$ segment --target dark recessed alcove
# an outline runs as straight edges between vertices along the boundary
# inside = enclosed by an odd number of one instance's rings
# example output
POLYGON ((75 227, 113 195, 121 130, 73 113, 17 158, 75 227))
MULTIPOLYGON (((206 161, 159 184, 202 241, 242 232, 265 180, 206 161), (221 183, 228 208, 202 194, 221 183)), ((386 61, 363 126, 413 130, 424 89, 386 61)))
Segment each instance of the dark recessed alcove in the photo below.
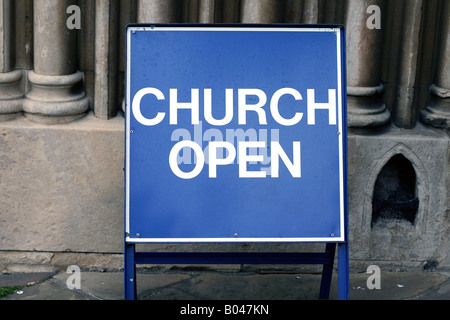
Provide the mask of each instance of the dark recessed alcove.
POLYGON ((374 227, 377 222, 389 220, 404 220, 414 224, 419 204, 419 200, 417 195, 416 178, 416 173, 410 161, 400 154, 397 154, 389 160, 380 172, 377 178, 374 189, 372 207, 372 215, 371 226, 374 227))

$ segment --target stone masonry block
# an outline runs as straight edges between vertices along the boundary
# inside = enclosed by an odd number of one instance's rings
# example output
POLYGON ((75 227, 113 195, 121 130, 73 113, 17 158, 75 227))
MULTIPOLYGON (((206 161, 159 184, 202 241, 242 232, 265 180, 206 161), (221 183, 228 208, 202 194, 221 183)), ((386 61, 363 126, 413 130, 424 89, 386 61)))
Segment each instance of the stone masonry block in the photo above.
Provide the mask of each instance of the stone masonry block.
POLYGON ((349 133, 348 143, 349 188, 349 222, 350 258, 355 260, 374 261, 387 261, 391 266, 402 267, 412 266, 431 260, 439 262, 441 266, 448 265, 450 248, 448 242, 448 226, 449 222, 446 216, 448 201, 448 186, 446 182, 446 174, 449 164, 448 159, 449 139, 445 131, 433 129, 418 125, 415 129, 409 130, 392 126, 382 133, 374 134, 367 134, 349 133), (372 220, 374 189, 377 178, 384 167, 394 155, 401 155, 409 161, 414 169, 416 178, 414 188, 419 204, 414 222, 395 218, 385 219, 373 225, 372 220))
POLYGON ((90 114, 84 118, 70 124, 49 126, 31 122, 21 118, 0 124, 0 250, 104 252, 116 253, 123 252, 123 193, 124 141, 123 137, 124 121, 120 116, 108 122, 101 121, 90 114))

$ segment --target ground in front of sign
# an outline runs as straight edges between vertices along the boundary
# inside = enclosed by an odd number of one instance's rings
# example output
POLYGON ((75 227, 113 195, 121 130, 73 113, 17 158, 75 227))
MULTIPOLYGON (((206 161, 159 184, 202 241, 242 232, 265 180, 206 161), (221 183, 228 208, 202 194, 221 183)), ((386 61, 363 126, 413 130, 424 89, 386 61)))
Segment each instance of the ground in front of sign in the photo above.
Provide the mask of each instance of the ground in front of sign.
MULTIPOLYGON (((138 299, 147 300, 298 300, 318 299, 321 275, 317 273, 270 273, 264 274, 252 272, 236 272, 166 271, 137 273, 137 281, 138 299)), ((47 274, 43 277, 37 273, 33 275, 36 279, 28 276, 24 281, 21 273, 0 274, 0 286, 20 284, 21 278, 23 283, 36 282, 31 286, 25 286, 18 292, 1 299, 14 300, 123 300, 123 272, 93 272, 81 271, 81 289, 68 289, 66 283, 71 274, 62 272, 55 275, 47 274)), ((399 300, 408 299, 429 300, 450 300, 450 272, 441 271, 431 272, 389 272, 381 270, 381 289, 368 289, 367 281, 371 275, 367 273, 350 273, 350 300, 399 300)), ((337 299, 337 272, 333 276, 330 297, 331 301, 337 299)))

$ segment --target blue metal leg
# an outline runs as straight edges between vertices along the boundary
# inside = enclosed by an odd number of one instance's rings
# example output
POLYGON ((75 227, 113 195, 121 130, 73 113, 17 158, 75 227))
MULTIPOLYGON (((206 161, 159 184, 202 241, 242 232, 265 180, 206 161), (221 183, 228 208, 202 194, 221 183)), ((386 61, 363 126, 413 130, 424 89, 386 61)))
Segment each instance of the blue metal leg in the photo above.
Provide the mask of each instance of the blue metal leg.
POLYGON ((320 292, 319 299, 324 299, 328 300, 331 286, 331 284, 333 268, 336 245, 335 243, 328 243, 327 242, 325 251, 329 256, 329 262, 323 265, 323 268, 320 288, 320 292))
POLYGON ((338 300, 349 300, 349 258, 348 243, 339 243, 338 246, 338 300))
POLYGON ((136 300, 136 284, 135 249, 135 244, 129 244, 125 243, 124 266, 124 288, 125 300, 136 300))

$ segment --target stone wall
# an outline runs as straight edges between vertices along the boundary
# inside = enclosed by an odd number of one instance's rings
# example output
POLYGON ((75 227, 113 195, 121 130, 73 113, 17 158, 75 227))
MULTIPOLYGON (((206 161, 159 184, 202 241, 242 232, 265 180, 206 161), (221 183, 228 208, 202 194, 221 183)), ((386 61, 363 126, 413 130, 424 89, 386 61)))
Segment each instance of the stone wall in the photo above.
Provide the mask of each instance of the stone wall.
MULTIPOLYGON (((337 23, 346 25, 347 42, 349 197, 349 231, 351 268, 364 271, 372 263, 385 269, 421 269, 431 265, 450 269, 450 153, 448 132, 450 115, 450 1, 442 0, 109 0, 1 0, 0 8, 0 271, 19 271, 52 270, 74 264, 87 268, 118 269, 122 267, 123 239, 123 154, 124 144, 123 93, 125 62, 125 25, 131 22, 248 23, 337 23), (407 190, 414 190, 411 202, 389 198, 374 201, 374 195, 389 189, 396 190, 405 185, 407 190), (69 29, 66 22, 76 11, 67 10, 71 6, 80 9, 80 28, 69 29), (403 165, 413 167, 414 177, 395 177, 403 165), (413 221, 403 218, 405 210, 413 212, 413 221), (389 161, 400 154, 402 166, 389 161), (385 209, 378 220, 374 220, 381 207, 385 209)), ((267 246, 244 244, 236 245, 200 245, 201 250, 266 250, 267 246)), ((272 244, 272 250, 309 250, 311 246, 295 244, 272 244)), ((157 245, 148 250, 191 250, 192 246, 157 245)))

